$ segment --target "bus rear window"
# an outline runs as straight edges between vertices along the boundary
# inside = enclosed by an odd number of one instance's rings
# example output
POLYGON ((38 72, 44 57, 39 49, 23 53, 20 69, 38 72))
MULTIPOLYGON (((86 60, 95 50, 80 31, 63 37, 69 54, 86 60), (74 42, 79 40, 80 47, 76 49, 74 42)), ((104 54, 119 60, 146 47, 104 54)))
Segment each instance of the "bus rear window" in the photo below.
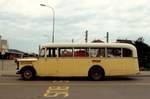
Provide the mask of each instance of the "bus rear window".
POLYGON ((132 57, 132 51, 129 49, 123 48, 123 57, 132 57))

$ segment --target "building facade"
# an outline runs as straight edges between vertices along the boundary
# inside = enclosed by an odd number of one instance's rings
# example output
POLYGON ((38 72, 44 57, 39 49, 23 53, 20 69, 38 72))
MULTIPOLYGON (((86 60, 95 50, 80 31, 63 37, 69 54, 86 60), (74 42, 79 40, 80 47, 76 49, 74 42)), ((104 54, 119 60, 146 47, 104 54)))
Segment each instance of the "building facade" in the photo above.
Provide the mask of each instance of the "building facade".
POLYGON ((8 53, 8 44, 7 40, 2 39, 2 36, 0 36, 0 55, 5 54, 7 51, 8 53))

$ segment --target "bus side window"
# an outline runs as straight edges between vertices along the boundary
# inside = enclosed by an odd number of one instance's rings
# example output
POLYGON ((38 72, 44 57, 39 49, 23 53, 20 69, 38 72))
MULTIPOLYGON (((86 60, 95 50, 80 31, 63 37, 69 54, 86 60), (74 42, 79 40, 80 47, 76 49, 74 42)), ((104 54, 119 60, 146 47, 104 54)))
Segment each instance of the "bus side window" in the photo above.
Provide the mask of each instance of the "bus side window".
POLYGON ((89 57, 89 49, 87 48, 74 48, 74 57, 89 57))
POLYGON ((107 57, 121 57, 121 48, 107 48, 107 57))
POLYGON ((97 50, 97 54, 96 57, 105 57, 105 49, 104 48, 100 48, 97 50))
POLYGON ((91 48, 90 51, 90 57, 105 57, 105 49, 103 48, 91 48))
POLYGON ((129 49, 123 48, 123 57, 132 57, 132 51, 129 49))
POLYGON ((47 48, 46 52, 46 56, 49 57, 56 57, 57 55, 57 48, 47 48))
POLYGON ((59 57, 73 57, 73 49, 71 48, 60 48, 59 51, 59 57))

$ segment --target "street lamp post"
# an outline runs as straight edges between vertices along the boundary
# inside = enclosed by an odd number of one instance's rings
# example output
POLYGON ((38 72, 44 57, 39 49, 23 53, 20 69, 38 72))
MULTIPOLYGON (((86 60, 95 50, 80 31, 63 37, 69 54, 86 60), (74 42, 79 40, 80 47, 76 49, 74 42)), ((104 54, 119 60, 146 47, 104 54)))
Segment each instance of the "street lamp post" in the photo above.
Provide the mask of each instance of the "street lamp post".
POLYGON ((42 4, 39 5, 47 7, 51 9, 53 13, 53 25, 52 38, 52 43, 54 43, 54 34, 55 26, 54 28, 55 24, 55 12, 54 8, 48 5, 42 4))

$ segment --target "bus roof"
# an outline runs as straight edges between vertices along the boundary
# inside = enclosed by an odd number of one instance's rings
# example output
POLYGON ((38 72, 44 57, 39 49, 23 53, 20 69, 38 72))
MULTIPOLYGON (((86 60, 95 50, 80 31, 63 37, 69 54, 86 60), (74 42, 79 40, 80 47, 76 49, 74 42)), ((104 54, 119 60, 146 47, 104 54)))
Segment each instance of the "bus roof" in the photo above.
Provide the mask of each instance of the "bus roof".
POLYGON ((134 58, 135 57, 137 57, 137 51, 135 47, 136 46, 131 45, 133 44, 121 43, 48 43, 40 45, 40 48, 71 48, 69 47, 76 48, 88 48, 86 47, 93 48, 107 48, 105 47, 110 48, 108 47, 113 48, 126 48, 132 50, 134 58))
POLYGON ((124 48, 135 49, 135 47, 133 45, 125 43, 48 43, 40 45, 41 48, 50 48, 48 47, 53 48, 60 48, 64 47, 62 48, 75 47, 79 47, 83 48, 88 47, 92 48, 95 47, 109 47, 120 48, 124 48))

